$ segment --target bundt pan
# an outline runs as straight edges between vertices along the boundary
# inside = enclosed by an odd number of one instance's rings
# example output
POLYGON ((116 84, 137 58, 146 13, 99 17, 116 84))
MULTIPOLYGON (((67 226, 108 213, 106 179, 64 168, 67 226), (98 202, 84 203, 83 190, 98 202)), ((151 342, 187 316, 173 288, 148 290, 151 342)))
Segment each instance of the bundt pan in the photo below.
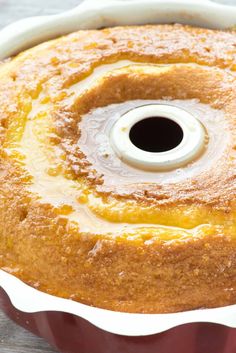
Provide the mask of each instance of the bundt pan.
POLYGON ((236 8, 206 1, 122 0, 86 0, 73 10, 54 16, 29 18, 10 25, 0 32, 0 58, 10 70, 13 87, 18 79, 23 79, 31 94, 29 101, 17 90, 19 106, 8 105, 12 85, 1 102, 1 111, 19 112, 12 126, 1 115, 3 131, 7 127, 9 132, 5 140, 5 154, 17 161, 14 171, 10 168, 0 169, 0 176, 6 184, 1 189, 0 205, 6 203, 6 213, 2 212, 0 222, 5 225, 0 246, 0 307, 15 322, 43 338, 63 353, 236 353, 235 234, 235 135, 235 36, 228 32, 204 35, 204 30, 181 26, 186 25, 212 29, 227 29, 236 26, 236 8), (58 56, 47 57, 48 63, 40 53, 49 48, 47 43, 18 58, 17 65, 26 60, 26 70, 12 69, 10 57, 39 43, 79 30, 104 28, 102 40, 95 30, 90 38, 87 33, 71 34, 69 43, 65 38, 56 46, 61 60, 65 62, 64 49, 72 51, 80 45, 89 54, 84 62, 85 74, 89 58, 94 57, 95 63, 103 50, 111 57, 129 47, 134 57, 117 56, 118 60, 100 62, 103 68, 94 66, 93 74, 99 85, 91 85, 90 75, 78 77, 76 60, 58 71, 58 56), (129 27, 119 30, 106 28, 121 26, 150 24, 146 27, 133 27, 132 32, 147 47, 148 66, 138 59, 138 45, 129 40, 129 27), (187 164, 190 180, 196 169, 203 169, 200 179, 195 178, 193 183, 184 182, 169 193, 164 182, 183 179, 183 169, 187 164), (34 55, 38 57, 38 63, 52 74, 49 84, 45 84, 47 96, 42 93, 33 61, 34 55), (93 241, 85 235, 106 232, 109 239, 120 230, 120 236, 113 243, 114 253, 107 242, 93 241), (30 200, 22 191, 22 183, 28 186, 33 194, 39 193, 45 205, 41 209, 37 198, 30 211, 25 206, 30 200), (84 180, 102 197, 92 197, 84 186, 75 199, 74 179, 84 180), (56 107, 57 135, 50 130, 50 119, 45 119, 52 103, 56 107), (13 234, 19 221, 26 230, 30 219, 29 233, 34 229, 29 244, 22 233, 13 234), (167 53, 165 44, 158 47, 160 60, 156 65, 153 43, 161 38, 170 42, 167 53), (161 182, 164 191, 157 197, 151 186, 154 175, 161 182), (87 118, 80 121, 82 128, 78 135, 73 120, 79 109, 87 118), (53 236, 62 237, 65 245, 63 249, 45 233, 45 229, 56 230, 53 236), (209 162, 213 167, 220 154, 220 167, 211 175, 204 168, 209 162), (193 197, 198 207, 176 208, 179 199, 190 205, 193 197), (69 242, 77 232, 81 235, 82 247, 76 250, 77 242, 69 242), (172 202, 166 212, 156 213, 159 206, 164 205, 166 198, 172 202), (71 76, 58 95, 61 75, 71 76), (76 100, 75 110, 69 109, 75 92, 83 93, 76 100), (36 184, 26 174, 18 173, 25 164, 36 184), (71 207, 57 203, 59 193, 62 200, 71 200, 71 207), (58 163, 58 142, 64 147, 64 154, 58 163), (156 200, 158 208, 147 207, 146 199, 156 200), (136 184, 126 187, 121 182, 130 177, 136 184), (76 294, 77 280, 84 291, 80 296, 76 294), (78 213, 85 228, 76 228, 78 213), (14 261, 5 249, 16 249, 14 261), (153 278, 161 284, 157 294, 153 285, 153 278), (139 289, 136 284, 137 266, 140 266, 139 289), (158 38, 153 24, 168 24, 158 29, 158 38), (49 249, 42 249, 39 239, 44 239, 49 249), (27 129, 22 126, 23 116, 28 116, 27 129), (87 266, 85 273, 76 272, 82 264, 87 266), (157 261, 155 249, 159 249, 162 265, 157 261), (190 234, 193 240, 190 253, 187 245, 190 234), (52 229, 48 226, 54 218, 59 222, 52 229), (156 229, 155 216, 164 225, 156 229), (169 260, 176 265, 174 279, 169 260), (127 249, 124 238, 135 244, 127 249), (124 264, 129 268, 128 281, 125 273, 124 264), (157 130, 162 131, 155 146, 157 130), (111 173, 106 174, 105 164, 109 165, 111 173), (55 261, 59 253, 58 266, 55 273, 55 261), (19 147, 19 137, 22 130, 24 134, 19 147), (122 97, 123 87, 129 102, 122 97), (52 212, 50 206, 53 201, 57 204, 52 212), (135 200, 129 198, 131 187, 135 200), (130 296, 136 298, 135 302, 126 298, 130 296), (160 248, 159 240, 167 245, 160 248), (205 205, 213 206, 211 213, 205 205), (20 218, 16 220, 13 216, 16 212, 20 218), (85 209, 90 201, 91 210, 85 209), (172 240, 177 244, 173 251, 172 240), (138 248, 138 255, 131 252, 138 248), (176 98, 170 101, 174 91, 176 98), (121 222, 126 228, 119 229, 121 222), (30 158, 21 158, 22 153, 30 158), (88 259, 83 259, 87 250, 88 259), (226 94, 229 99, 225 105, 226 94))

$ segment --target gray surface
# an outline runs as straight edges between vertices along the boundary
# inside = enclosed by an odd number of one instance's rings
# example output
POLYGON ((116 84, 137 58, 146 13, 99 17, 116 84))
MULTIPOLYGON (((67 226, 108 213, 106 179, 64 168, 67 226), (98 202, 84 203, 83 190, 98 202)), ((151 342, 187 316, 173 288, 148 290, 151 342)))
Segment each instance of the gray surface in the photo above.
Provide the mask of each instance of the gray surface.
MULTIPOLYGON (((71 8, 81 2, 81 0, 0 0, 0 28, 14 21, 28 16, 46 14, 53 14, 71 8)), ((56 351, 50 348, 47 343, 17 326, 13 323, 0 312, 0 353, 55 353, 56 351)), ((217 2, 236 5, 236 0, 218 0, 217 2)))

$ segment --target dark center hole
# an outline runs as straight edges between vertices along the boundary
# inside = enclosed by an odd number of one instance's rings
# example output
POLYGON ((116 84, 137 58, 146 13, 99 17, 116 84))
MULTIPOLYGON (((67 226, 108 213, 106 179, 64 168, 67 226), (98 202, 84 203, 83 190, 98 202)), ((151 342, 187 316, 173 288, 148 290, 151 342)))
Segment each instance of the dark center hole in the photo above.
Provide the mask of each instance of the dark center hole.
POLYGON ((170 119, 162 117, 148 117, 138 122, 132 126, 129 136, 131 141, 134 145, 140 149, 150 152, 163 152, 168 151, 174 148, 180 144, 183 138, 183 131, 181 127, 175 122, 170 119))

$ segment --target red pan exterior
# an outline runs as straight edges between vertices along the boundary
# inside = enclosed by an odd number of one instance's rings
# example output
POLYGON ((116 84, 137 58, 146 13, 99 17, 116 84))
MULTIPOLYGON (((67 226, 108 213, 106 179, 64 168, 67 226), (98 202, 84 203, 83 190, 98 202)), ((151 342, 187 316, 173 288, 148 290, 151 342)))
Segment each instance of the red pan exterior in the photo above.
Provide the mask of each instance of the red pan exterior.
POLYGON ((61 353, 236 353, 236 329, 229 328, 221 325, 206 323, 201 323, 185 324, 169 330, 163 333, 148 336, 138 337, 133 337, 116 335, 99 329, 85 320, 74 315, 60 312, 43 312, 30 314, 19 311, 14 308, 4 290, 0 288, 0 308, 13 320, 18 324, 37 335, 42 337, 46 340, 61 353))

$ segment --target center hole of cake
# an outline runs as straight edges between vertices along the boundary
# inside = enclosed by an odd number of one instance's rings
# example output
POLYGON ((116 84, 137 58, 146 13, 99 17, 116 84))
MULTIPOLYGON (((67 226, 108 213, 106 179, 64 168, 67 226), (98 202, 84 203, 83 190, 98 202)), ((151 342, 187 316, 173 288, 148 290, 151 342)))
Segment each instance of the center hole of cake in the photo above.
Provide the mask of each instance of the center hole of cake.
POLYGON ((171 150, 176 147, 180 144, 183 138, 183 131, 179 124, 172 120, 168 118, 162 117, 148 117, 141 120, 134 124, 130 130, 129 136, 132 143, 138 148, 144 151, 151 152, 165 152, 171 150))

